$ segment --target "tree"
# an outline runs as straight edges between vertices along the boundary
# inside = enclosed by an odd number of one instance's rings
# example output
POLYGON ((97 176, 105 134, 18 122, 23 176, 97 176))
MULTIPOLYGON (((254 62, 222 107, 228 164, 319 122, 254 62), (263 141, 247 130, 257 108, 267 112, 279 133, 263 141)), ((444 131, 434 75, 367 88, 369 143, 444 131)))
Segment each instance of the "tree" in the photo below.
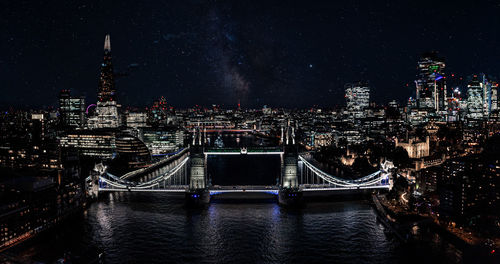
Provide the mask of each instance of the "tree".
POLYGON ((400 147, 396 147, 392 153, 391 158, 396 167, 400 168, 404 168, 408 167, 411 163, 408 153, 405 148, 398 146, 400 147))

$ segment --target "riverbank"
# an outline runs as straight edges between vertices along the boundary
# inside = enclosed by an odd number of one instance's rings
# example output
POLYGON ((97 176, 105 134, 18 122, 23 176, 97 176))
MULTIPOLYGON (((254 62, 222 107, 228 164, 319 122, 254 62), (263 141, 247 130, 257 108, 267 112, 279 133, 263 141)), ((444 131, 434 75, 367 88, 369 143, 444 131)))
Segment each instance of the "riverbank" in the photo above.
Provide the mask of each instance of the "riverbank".
POLYGON ((0 253, 0 263, 57 263, 89 264, 102 263, 103 254, 103 250, 96 246, 85 244, 74 244, 70 242, 73 238, 76 231, 81 228, 81 223, 85 221, 86 215, 86 209, 75 210, 56 224, 32 236, 28 239, 24 241, 6 249, 0 253), (57 244, 58 250, 52 248, 57 244))
POLYGON ((374 194, 372 197, 374 208, 376 209, 379 220, 403 243, 412 245, 423 244, 428 244, 436 249, 446 252, 447 261, 469 263, 499 263, 500 259, 498 255, 493 253, 499 250, 486 247, 477 243, 471 243, 471 241, 463 239, 441 225, 434 219, 428 216, 422 216, 418 214, 405 211, 393 206, 385 199, 385 195, 374 194))

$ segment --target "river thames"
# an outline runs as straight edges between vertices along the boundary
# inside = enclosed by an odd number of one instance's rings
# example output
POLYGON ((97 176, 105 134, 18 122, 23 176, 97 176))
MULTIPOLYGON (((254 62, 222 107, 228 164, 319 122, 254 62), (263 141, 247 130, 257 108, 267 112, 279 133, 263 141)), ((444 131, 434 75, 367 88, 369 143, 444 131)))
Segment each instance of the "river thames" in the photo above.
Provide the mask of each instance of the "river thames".
MULTIPOLYGON (((280 207, 275 199, 259 200, 214 200, 205 208, 194 209, 186 207, 183 195, 160 193, 143 193, 120 192, 116 193, 104 193, 79 216, 69 220, 61 227, 50 233, 11 250, 7 253, 22 263, 29 262, 51 263, 69 252, 77 255, 84 248, 96 248, 104 252, 105 263, 336 263, 398 263, 434 261, 440 259, 428 250, 414 248, 403 245, 392 235, 384 229, 368 199, 354 200, 339 199, 309 202, 301 209, 288 209, 280 207)), ((227 185, 242 184, 248 185, 255 184, 267 185, 275 183, 280 171, 279 157, 253 156, 237 156, 233 157, 213 157, 208 160, 208 172, 213 184, 227 185)))

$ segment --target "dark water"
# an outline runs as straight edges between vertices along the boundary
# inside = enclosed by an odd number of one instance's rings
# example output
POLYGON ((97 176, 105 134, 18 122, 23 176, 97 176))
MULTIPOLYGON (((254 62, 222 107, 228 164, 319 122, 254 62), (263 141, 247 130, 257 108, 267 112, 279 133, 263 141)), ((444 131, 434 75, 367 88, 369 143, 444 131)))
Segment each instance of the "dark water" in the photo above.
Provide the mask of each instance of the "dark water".
POLYGON ((104 249, 109 263, 152 261, 157 262, 167 262, 246 263, 296 263, 333 261, 347 263, 389 263, 394 256, 394 246, 377 223, 375 214, 369 206, 361 202, 351 202, 316 204, 309 205, 306 209, 298 212, 286 211, 274 203, 236 204, 212 204, 206 210, 188 210, 182 207, 182 201, 176 201, 165 195, 148 196, 141 194, 114 194, 108 199, 92 206, 88 211, 85 225, 87 238, 104 249))
POLYGON ((58 241, 51 241, 47 244, 41 243, 25 250, 24 255, 32 254, 32 258, 41 260, 51 258, 50 253, 63 253, 63 248, 77 247, 82 244, 93 244, 105 250, 106 263, 236 263, 322 263, 326 262, 349 263, 386 263, 395 261, 397 257, 395 250, 397 243, 385 235, 382 226, 377 222, 375 213, 367 203, 361 201, 314 203, 301 210, 286 210, 273 203, 213 203, 206 209, 188 209, 183 206, 183 197, 164 194, 116 193, 107 195, 97 203, 92 204, 82 219, 75 221, 75 228, 67 227, 61 233, 58 241))
MULTIPOLYGON (((426 256, 428 252, 421 254, 415 249, 402 247, 390 234, 386 234, 382 225, 377 220, 376 213, 366 201, 318 202, 307 204, 305 208, 292 210, 279 207, 276 202, 253 201, 242 203, 214 202, 204 209, 185 208, 183 195, 176 195, 161 193, 125 193, 104 193, 98 202, 93 203, 82 216, 70 221, 62 227, 46 236, 11 250, 8 254, 22 263, 36 260, 50 263, 68 251, 76 252, 82 248, 96 246, 104 250, 106 263, 396 263, 405 263, 426 256)), ((279 170, 279 158, 237 156, 209 159, 208 167, 214 184, 273 184, 279 170)))

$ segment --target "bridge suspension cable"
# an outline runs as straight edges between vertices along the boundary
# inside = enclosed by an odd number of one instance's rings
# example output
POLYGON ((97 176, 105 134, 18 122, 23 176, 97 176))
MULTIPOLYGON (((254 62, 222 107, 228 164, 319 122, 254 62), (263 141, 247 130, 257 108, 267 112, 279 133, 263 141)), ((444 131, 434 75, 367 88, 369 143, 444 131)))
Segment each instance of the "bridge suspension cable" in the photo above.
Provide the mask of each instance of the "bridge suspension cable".
MULTIPOLYGON (((335 176, 329 174, 319 169, 308 161, 303 157, 299 155, 299 159, 305 166, 306 182, 302 181, 302 185, 310 185, 308 181, 311 180, 313 185, 316 185, 316 180, 318 180, 319 185, 325 185, 324 183, 324 182, 328 183, 326 185, 333 185, 337 188, 388 188, 389 184, 388 176, 381 170, 370 174, 361 178, 353 180, 346 179, 342 179, 335 176), (323 184, 319 183, 320 180, 323 181, 323 184), (315 179, 316 175, 320 179, 315 179), (311 173, 307 172, 310 171, 311 173)), ((304 173, 302 170, 302 175, 304 173)))
POLYGON ((108 186, 111 186, 113 190, 121 189, 124 190, 144 190, 149 189, 162 188, 162 182, 163 184, 163 188, 174 186, 180 186, 184 187, 187 183, 187 172, 186 167, 189 157, 186 157, 172 169, 148 181, 142 182, 135 182, 121 179, 121 178, 107 172, 99 177, 100 182, 106 184, 100 184, 100 189, 104 190, 109 189, 108 186), (175 176, 182 176, 176 181, 178 177, 175 176))

